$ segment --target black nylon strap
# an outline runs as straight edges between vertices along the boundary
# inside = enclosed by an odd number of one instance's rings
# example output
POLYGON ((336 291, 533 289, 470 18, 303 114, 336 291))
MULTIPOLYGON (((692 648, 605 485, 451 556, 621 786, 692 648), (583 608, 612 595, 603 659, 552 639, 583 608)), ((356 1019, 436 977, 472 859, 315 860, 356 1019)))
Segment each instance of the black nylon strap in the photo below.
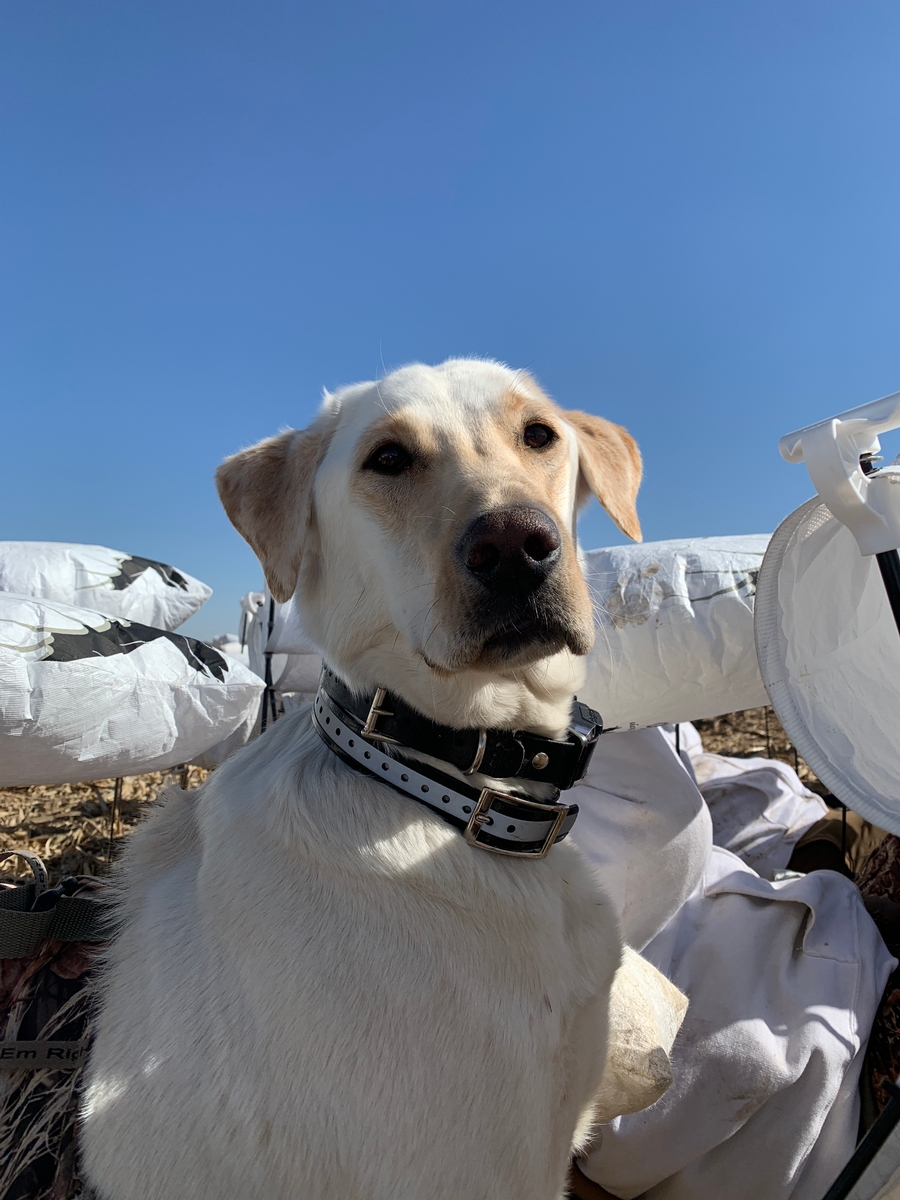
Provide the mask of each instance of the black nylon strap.
MULTIPOLYGON (((602 720, 596 712, 576 701, 572 711, 572 728, 567 739, 560 741, 521 731, 457 729, 437 723, 415 710, 397 695, 388 692, 379 707, 382 711, 371 737, 399 743, 451 764, 465 772, 477 764, 478 773, 500 779, 520 779, 550 784, 562 790, 572 787, 585 773, 593 747, 602 730, 602 720)), ((364 724, 375 700, 375 694, 357 695, 326 665, 323 669, 321 683, 338 704, 364 724)))
POLYGON ((112 915, 108 904, 94 898, 61 896, 53 908, 36 912, 30 911, 35 898, 35 888, 33 883, 0 889, 0 959, 28 957, 36 951, 45 939, 52 938, 62 941, 81 941, 100 942, 108 940, 114 931, 112 915))
POLYGON ((378 750, 376 742, 362 737, 360 720, 342 708, 321 684, 313 706, 313 725, 327 746, 349 766, 425 806, 462 832, 470 844, 499 853, 533 858, 545 856, 550 847, 567 836, 578 814, 578 806, 560 804, 558 790, 547 800, 533 801, 504 792, 478 788, 448 775, 431 765, 412 760, 397 752, 388 756, 378 750))

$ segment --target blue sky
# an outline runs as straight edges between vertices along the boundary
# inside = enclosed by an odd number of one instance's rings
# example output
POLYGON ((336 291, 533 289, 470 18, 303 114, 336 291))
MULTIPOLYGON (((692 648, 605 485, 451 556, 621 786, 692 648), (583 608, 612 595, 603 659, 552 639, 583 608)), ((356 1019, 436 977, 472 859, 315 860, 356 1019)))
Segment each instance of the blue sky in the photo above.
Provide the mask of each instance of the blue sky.
MULTIPOLYGON (((258 564, 220 511, 211 480, 218 461, 241 446, 311 417, 322 388, 371 377, 403 362, 474 353, 529 367, 557 400, 620 420, 639 438, 647 469, 640 505, 646 539, 769 531, 812 491, 804 469, 780 461, 776 439, 790 429, 900 388, 900 138, 900 6, 893 0, 616 0, 286 3, 281 0, 12 0, 4 6, 0 59, 0 380, 3 412, 0 441, 0 537, 94 542, 171 562, 212 584, 216 594, 184 630, 205 637, 237 627, 237 596, 261 583, 258 564)), ((589 547, 623 540, 595 504, 581 526, 589 547)))

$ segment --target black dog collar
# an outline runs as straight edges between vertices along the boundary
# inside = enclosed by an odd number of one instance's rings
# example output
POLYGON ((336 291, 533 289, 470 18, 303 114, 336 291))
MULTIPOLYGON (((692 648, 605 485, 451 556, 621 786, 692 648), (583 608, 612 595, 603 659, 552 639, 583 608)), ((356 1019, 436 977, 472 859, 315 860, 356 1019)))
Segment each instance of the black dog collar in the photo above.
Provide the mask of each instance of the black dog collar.
POLYGON ((438 724, 416 712, 401 699, 378 688, 371 697, 356 696, 328 667, 324 667, 313 709, 313 723, 326 744, 352 767, 382 780, 397 791, 426 805, 462 831, 469 844, 494 852, 542 859, 553 845, 568 834, 578 813, 577 805, 558 804, 559 788, 567 788, 583 777, 603 725, 598 713, 576 701, 573 705, 572 722, 565 742, 532 734, 494 730, 457 730, 438 724), (540 802, 493 789, 473 787, 427 764, 405 758, 403 748, 413 749, 456 766, 467 774, 478 772, 497 778, 538 780, 556 786, 554 800, 540 802), (375 742, 386 742, 398 748, 389 756, 379 750, 375 742))
POLYGON ((476 772, 498 779, 520 779, 551 784, 561 790, 569 789, 584 776, 595 744, 603 729, 601 716, 586 705, 574 701, 567 740, 559 741, 528 733, 489 729, 456 729, 436 723, 415 710, 398 696, 380 689, 369 695, 356 695, 325 665, 319 683, 337 704, 357 720, 362 736, 391 744, 403 745, 453 765, 468 776, 476 772))

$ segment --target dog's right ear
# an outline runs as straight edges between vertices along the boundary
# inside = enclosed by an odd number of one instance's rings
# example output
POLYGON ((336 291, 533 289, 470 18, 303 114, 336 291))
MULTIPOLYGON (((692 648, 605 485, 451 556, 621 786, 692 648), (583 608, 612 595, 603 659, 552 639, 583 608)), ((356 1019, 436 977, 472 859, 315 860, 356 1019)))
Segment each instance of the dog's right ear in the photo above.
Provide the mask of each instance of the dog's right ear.
POLYGON ((312 490, 315 474, 330 439, 314 426, 306 431, 292 430, 266 440, 225 460, 216 473, 217 490, 228 517, 257 554, 273 597, 279 602, 287 602, 296 590, 302 556, 312 517, 312 490))

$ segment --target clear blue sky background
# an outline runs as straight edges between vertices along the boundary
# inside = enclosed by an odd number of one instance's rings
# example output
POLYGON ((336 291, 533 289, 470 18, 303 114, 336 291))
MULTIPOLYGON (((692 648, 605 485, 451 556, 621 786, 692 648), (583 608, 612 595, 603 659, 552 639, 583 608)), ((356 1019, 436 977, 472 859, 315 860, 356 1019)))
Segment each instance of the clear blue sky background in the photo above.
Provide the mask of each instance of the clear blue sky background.
MULTIPOLYGON (((647 539, 767 531, 812 491, 804 469, 780 461, 776 438, 795 427, 900 388, 900 141, 900 5, 894 0, 479 0, 299 3, 253 0, 5 0, 0 17, 2 212, 0 218, 1 537, 95 542, 169 561, 211 583, 216 595, 185 629, 202 637, 237 628, 236 597, 261 583, 256 561, 220 512, 211 479, 222 456, 311 415, 321 391, 415 359, 478 353, 530 368, 559 401, 623 421, 640 440, 647 468, 640 509, 647 539)), ((595 504, 582 524, 588 546, 622 540, 595 504)))

